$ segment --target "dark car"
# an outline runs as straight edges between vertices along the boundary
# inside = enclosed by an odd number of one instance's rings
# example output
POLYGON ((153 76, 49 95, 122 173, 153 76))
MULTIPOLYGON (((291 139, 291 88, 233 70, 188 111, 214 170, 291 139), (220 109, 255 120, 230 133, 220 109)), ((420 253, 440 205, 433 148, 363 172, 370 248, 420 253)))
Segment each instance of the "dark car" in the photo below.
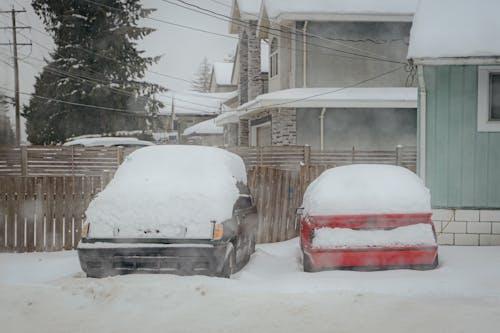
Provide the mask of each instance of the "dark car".
POLYGON ((87 210, 82 239, 78 247, 78 251, 81 267, 89 277, 101 277, 113 275, 135 273, 172 273, 182 275, 192 275, 197 274, 226 277, 242 268, 248 261, 255 248, 255 240, 257 225, 256 211, 246 181, 246 171, 243 162, 239 156, 218 148, 190 146, 154 146, 140 149, 131 154, 119 168, 110 184, 92 201, 87 210))

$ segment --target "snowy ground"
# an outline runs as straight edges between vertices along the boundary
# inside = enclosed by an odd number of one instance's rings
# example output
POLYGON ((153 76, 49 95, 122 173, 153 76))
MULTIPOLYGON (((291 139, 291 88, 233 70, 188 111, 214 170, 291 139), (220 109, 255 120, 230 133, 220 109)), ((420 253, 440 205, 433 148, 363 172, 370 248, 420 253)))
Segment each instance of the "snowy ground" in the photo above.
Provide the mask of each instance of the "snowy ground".
POLYGON ((249 264, 231 279, 200 277, 181 277, 165 275, 138 275, 96 279, 86 279, 80 269, 76 252, 29 254, 0 254, 0 331, 7 332, 140 332, 397 332, 496 332, 500 326, 500 247, 440 247, 441 266, 433 271, 419 271, 401 270, 374 272, 333 271, 317 273, 301 273, 297 239, 282 243, 261 245, 249 264))

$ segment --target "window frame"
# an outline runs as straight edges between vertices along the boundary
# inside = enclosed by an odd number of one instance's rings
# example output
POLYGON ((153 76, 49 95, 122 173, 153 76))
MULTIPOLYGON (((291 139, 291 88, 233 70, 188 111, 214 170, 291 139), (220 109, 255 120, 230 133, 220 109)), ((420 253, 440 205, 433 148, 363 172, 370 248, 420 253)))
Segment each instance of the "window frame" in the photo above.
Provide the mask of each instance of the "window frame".
POLYGON ((489 117, 491 117, 491 98, 490 100, 491 92, 491 82, 490 78, 491 74, 496 74, 500 75, 500 66, 478 66, 478 88, 477 121, 477 132, 500 132, 500 120, 493 120, 489 117))
POLYGON ((273 78, 279 75, 279 47, 278 43, 279 43, 278 39, 279 38, 273 37, 270 44, 269 51, 270 49, 269 62, 269 78, 273 78), (275 46, 275 48, 273 51, 273 46, 275 46))

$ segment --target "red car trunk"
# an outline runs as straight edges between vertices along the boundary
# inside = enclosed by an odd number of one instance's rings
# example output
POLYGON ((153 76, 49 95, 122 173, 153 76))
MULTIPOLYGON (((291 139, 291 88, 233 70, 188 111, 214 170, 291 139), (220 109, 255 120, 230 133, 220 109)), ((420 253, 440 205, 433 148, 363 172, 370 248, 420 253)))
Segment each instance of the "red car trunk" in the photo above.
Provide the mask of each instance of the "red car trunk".
POLYGON ((409 246, 380 246, 343 248, 316 248, 311 245, 314 235, 314 230, 318 228, 347 228, 355 230, 385 230, 417 224, 430 224, 436 241, 436 236, 430 213, 425 214, 399 214, 365 215, 325 216, 305 216, 301 221, 301 247, 303 254, 305 271, 314 271, 338 268, 371 269, 405 268, 426 269, 431 269, 436 267, 438 263, 437 250, 437 242, 432 246, 409 246))

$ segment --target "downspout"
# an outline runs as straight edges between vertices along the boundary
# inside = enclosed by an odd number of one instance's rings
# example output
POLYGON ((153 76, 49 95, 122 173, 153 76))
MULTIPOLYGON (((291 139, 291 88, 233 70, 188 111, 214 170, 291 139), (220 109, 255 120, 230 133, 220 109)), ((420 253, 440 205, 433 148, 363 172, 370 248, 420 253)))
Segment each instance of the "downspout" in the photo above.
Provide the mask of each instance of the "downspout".
POLYGON ((307 40, 306 36, 307 32, 308 21, 306 21, 304 22, 303 33, 303 88, 306 88, 307 86, 307 40))
POLYGON ((320 115, 320 150, 323 151, 324 149, 324 115, 326 111, 326 108, 323 108, 320 115))
POLYGON ((420 125, 419 132, 419 170, 419 175, 425 184, 426 176, 426 88, 423 70, 423 65, 417 65, 418 80, 419 90, 419 106, 420 110, 419 125, 420 125))

